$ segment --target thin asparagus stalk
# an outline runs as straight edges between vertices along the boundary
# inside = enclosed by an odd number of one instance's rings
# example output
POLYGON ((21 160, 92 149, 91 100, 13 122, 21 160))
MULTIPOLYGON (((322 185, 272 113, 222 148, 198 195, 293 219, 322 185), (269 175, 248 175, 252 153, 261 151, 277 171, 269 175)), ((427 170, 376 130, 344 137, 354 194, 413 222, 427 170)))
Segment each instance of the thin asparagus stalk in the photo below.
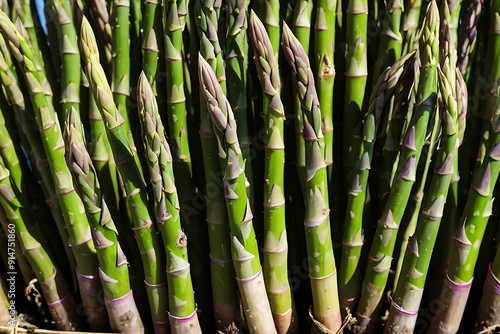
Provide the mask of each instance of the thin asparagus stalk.
POLYGON ((414 50, 418 48, 418 39, 419 23, 422 4, 422 0, 406 0, 404 4, 405 9, 403 13, 402 24, 403 45, 403 49, 402 54, 405 54, 414 50))
MULTIPOLYGON (((130 0, 111 0, 112 7, 111 12, 112 44, 112 72, 111 87, 113 94, 113 100, 123 120, 122 125, 124 131, 127 136, 129 144, 133 152, 137 153, 128 112, 127 102, 130 92, 130 61, 130 25, 129 21, 130 11, 130 0)), ((142 173, 142 168, 137 154, 134 154, 134 158, 142 173)))
POLYGON ((354 153, 353 131, 362 118, 362 111, 368 72, 367 63, 367 35, 368 13, 368 4, 367 0, 354 0, 348 2, 347 15, 346 40, 346 57, 344 110, 343 131, 343 146, 344 176, 346 181, 349 180, 348 176, 354 167, 353 162, 354 153))
POLYGON ((188 238, 192 241, 188 250, 191 261, 191 271, 194 287, 197 292, 197 304, 202 314, 211 313, 211 303, 209 291, 209 281, 205 278, 209 263, 206 239, 206 226, 203 222, 200 215, 192 211, 194 197, 196 193, 196 187, 194 183, 188 132, 184 75, 184 60, 182 55, 183 33, 186 23, 186 10, 184 1, 169 0, 165 2, 164 13, 165 58, 167 97, 167 109, 168 129, 175 173, 177 181, 179 197, 181 208, 181 218, 188 238))
MULTIPOLYGON (((309 52, 310 44, 310 36, 312 20, 313 4, 313 0, 298 0, 294 3, 293 12, 292 25, 294 34, 297 38, 299 42, 304 49, 306 56, 309 52)), ((294 98, 294 116, 296 148, 296 154, 297 166, 301 183, 304 178, 305 169, 306 161, 305 144, 303 138, 303 116, 300 99, 297 93, 293 90, 294 98)))
POLYGON ((458 55, 457 66, 460 70, 461 73, 464 78, 468 78, 468 75, 470 68, 469 64, 471 55, 475 48, 477 37, 479 21, 481 17, 483 4, 484 0, 474 0, 472 6, 468 10, 466 15, 463 19, 463 24, 460 25, 458 36, 458 47, 457 45, 458 55))
POLYGON ((400 27, 403 11, 404 13, 402 0, 385 0, 385 15, 383 15, 383 19, 378 48, 378 53, 377 60, 374 66, 373 75, 372 79, 375 84, 379 78, 381 72, 401 57, 403 41, 400 27))
POLYGON ((81 196, 92 228, 92 236, 99 262, 99 273, 104 291, 105 305, 109 315, 109 322, 113 331, 123 333, 144 333, 144 327, 134 300, 129 280, 128 263, 117 238, 117 230, 102 194, 97 174, 85 145, 82 126, 76 112, 73 108, 68 115, 65 128, 66 150, 66 159, 72 173, 78 192, 81 196))
MULTIPOLYGON (((442 120, 442 134, 440 148, 436 160, 435 168, 430 187, 425 196, 419 216, 415 233, 409 240, 407 250, 405 254, 401 276, 392 298, 388 321, 384 333, 414 332, 423 291, 430 265, 432 253, 437 237, 445 203, 453 176, 455 167, 454 160, 459 146, 458 107, 456 98, 455 83, 455 57, 452 55, 447 57, 449 62, 443 66, 443 72, 439 71, 439 86, 442 100, 444 105, 441 109, 440 116, 442 120)), ((451 36, 448 32, 449 42, 453 43, 451 36)), ((449 50, 454 52, 454 46, 449 50)))
POLYGON ((264 24, 270 40, 273 50, 275 59, 278 59, 279 52, 280 48, 281 32, 280 13, 280 9, 281 9, 279 0, 267 0, 263 2, 263 13, 255 12, 264 16, 260 17, 260 18, 264 24))
POLYGON ((407 130, 403 142, 398 169, 388 199, 378 223, 374 241, 371 248, 368 263, 356 316, 360 327, 370 332, 375 331, 378 327, 376 318, 380 308, 390 269, 399 226, 415 180, 416 167, 418 163, 427 130, 429 118, 435 107, 437 91, 437 72, 439 49, 439 15, 436 3, 432 1, 429 5, 423 27, 423 33, 420 42, 419 54, 422 66, 419 81, 416 104, 407 130))
POLYGON ((288 247, 285 219, 284 168, 285 155, 284 148, 284 123, 285 117, 284 110, 280 95, 280 79, 277 59, 270 40, 262 21, 261 22, 253 11, 250 15, 249 36, 254 52, 254 58, 262 88, 264 97, 263 114, 265 127, 265 173, 264 194, 264 229, 265 233, 263 255, 264 279, 275 323, 278 333, 296 333, 298 329, 298 323, 293 313, 292 298, 287 275, 288 271, 287 261, 288 247))
POLYGON ((357 156, 355 169, 349 190, 344 228, 343 245, 340 270, 339 292, 342 309, 348 308, 353 311, 358 297, 361 280, 361 271, 360 260, 362 247, 364 243, 363 220, 363 214, 367 194, 368 180, 372 162, 377 131, 386 108, 396 89, 402 84, 411 86, 412 78, 412 69, 416 56, 412 53, 400 59, 390 68, 383 73, 370 100, 370 106, 361 126, 362 133, 357 136, 357 144, 355 148, 357 156))
POLYGON ((48 104, 40 84, 38 73, 34 65, 31 50, 28 44, 3 12, 0 15, 0 30, 7 42, 11 52, 23 70, 23 74, 27 84, 38 127, 40 131, 43 146, 54 182, 56 197, 59 203, 70 239, 70 243, 77 262, 77 272, 83 275, 92 277, 92 283, 84 288, 80 279, 79 281, 83 303, 91 325, 98 328, 102 322, 101 317, 104 316, 103 312, 95 312, 95 297, 100 285, 99 279, 97 275, 97 258, 91 237, 89 224, 84 212, 82 201, 75 191, 70 172, 64 158, 64 146, 61 131, 57 117, 53 109, 48 104))
POLYGON ((51 0, 51 4, 54 8, 56 15, 56 28, 58 35, 59 48, 61 61, 61 75, 60 82, 61 86, 60 93, 61 91, 62 116, 62 120, 66 119, 69 112, 73 107, 78 114, 81 112, 79 106, 80 100, 81 68, 80 57, 78 45, 78 39, 76 29, 73 23, 72 7, 69 0, 51 0))
POLYGON ((247 0, 229 0, 226 4, 226 10, 228 17, 228 21, 226 43, 226 55, 225 59, 227 82, 227 96, 232 108, 236 121, 238 124, 237 133, 244 160, 248 163, 245 164, 245 174, 248 180, 249 185, 248 190, 248 196, 252 208, 254 208, 254 181, 252 165, 252 160, 249 133, 249 125, 247 119, 249 119, 247 108, 247 79, 248 63, 247 58, 248 54, 247 29, 247 0))
POLYGON ((161 36, 163 31, 162 24, 162 6, 158 0, 144 0, 144 16, 142 22, 142 52, 143 70, 153 90, 155 96, 159 99, 157 86, 160 73, 158 73, 161 58, 160 55, 163 55, 164 44, 161 36))
POLYGON ((167 254, 167 276, 169 295, 169 313, 172 333, 193 333, 201 331, 197 316, 188 259, 187 239, 181 227, 181 211, 175 181, 173 167, 173 159, 167 142, 164 135, 164 129, 160 117, 157 104, 154 98, 153 92, 144 73, 139 77, 138 90, 138 108, 140 115, 142 135, 146 151, 154 198, 154 209, 159 230, 162 236, 164 246, 167 254))
POLYGON ((199 75, 202 92, 206 102, 219 148, 219 156, 223 173, 224 193, 231 231, 232 245, 232 255, 234 266, 248 326, 251 333, 276 333, 268 298, 266 294, 259 256, 259 252, 252 221, 253 216, 246 193, 245 166, 239 145, 235 120, 229 103, 224 95, 214 72, 208 63, 199 55, 199 75))
POLYGON ((112 60, 112 31, 110 23, 110 18, 106 4, 106 0, 88 0, 87 5, 89 9, 91 17, 96 26, 96 30, 98 30, 98 37, 100 41, 99 45, 101 52, 100 52, 103 56, 101 61, 105 64, 107 68, 111 68, 112 60))
POLYGON ((312 317, 317 327, 325 326, 329 330, 335 332, 341 328, 342 323, 339 306, 336 269, 330 230, 327 170, 325 160, 325 153, 324 138, 322 132, 322 119, 312 71, 306 54, 299 42, 288 27, 284 25, 282 40, 283 51, 292 70, 292 78, 300 99, 304 121, 303 138, 305 145, 305 153, 306 161, 304 177, 305 219, 304 223, 309 260, 308 266, 313 298, 313 309, 312 317))
POLYGON ((95 38, 89 23, 85 17, 82 22, 81 33, 81 49, 87 75, 101 115, 105 123, 114 157, 120 174, 124 183, 124 190, 126 194, 126 204, 132 218, 131 224, 141 255, 145 277, 145 282, 154 324, 163 324, 167 321, 165 273, 163 269, 164 259, 156 233, 156 229, 152 222, 147 206, 147 201, 144 181, 134 158, 135 153, 130 145, 123 127, 124 121, 112 98, 112 92, 99 61, 99 56, 95 38))
MULTIPOLYGON (((0 163, 0 183, 1 187, 0 198, 0 203, 5 211, 10 223, 7 225, 8 231, 16 234, 16 239, 12 244, 8 242, 8 251, 15 243, 19 242, 22 250, 23 255, 27 258, 35 273, 38 281, 42 287, 42 292, 51 313, 56 323, 56 328, 60 330, 71 331, 82 328, 83 322, 81 318, 76 312, 76 303, 65 281, 52 260, 53 256, 47 252, 47 243, 41 232, 36 225, 34 219, 26 208, 26 204, 22 202, 22 198, 18 198, 19 191, 12 183, 10 179, 10 174, 1 160, 0 163)), ((16 267, 8 267, 10 272, 16 271, 16 267)))
POLYGON ((325 161, 328 166, 330 179, 333 160, 333 111, 334 109, 333 94, 335 75, 334 59, 335 43, 335 37, 336 1, 321 0, 317 2, 316 11, 316 17, 314 25, 314 40, 313 47, 315 55, 315 76, 319 101, 321 108, 323 124, 322 132, 324 136, 325 144, 325 153, 326 151, 325 161))

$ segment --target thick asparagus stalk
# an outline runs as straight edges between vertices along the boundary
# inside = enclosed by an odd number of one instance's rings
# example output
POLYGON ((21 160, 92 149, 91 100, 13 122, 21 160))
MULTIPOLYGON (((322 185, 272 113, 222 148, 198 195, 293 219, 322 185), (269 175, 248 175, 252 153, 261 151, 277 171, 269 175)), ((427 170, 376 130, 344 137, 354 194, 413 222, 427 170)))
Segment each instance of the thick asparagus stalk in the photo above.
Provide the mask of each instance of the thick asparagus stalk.
POLYGON ((362 119, 362 111, 368 72, 367 53, 367 35, 368 13, 368 0, 354 0, 348 2, 347 15, 346 40, 347 47, 346 51, 345 89, 344 108, 343 131, 343 151, 344 175, 346 181, 348 181, 350 173, 354 167, 353 162, 353 158, 355 154, 354 150, 353 133, 357 125, 362 119))
POLYGON ((252 213, 246 193, 245 166, 236 133, 236 123, 229 103, 224 95, 214 72, 208 63, 200 55, 199 60, 199 76, 203 94, 209 111, 213 129, 217 138, 221 167, 223 172, 224 192, 231 231, 232 245, 232 257, 248 326, 251 333, 276 333, 268 298, 266 294, 260 262, 257 242, 252 222, 252 213))
POLYGON ((288 248, 285 219, 284 168, 285 153, 283 128, 285 116, 280 94, 280 81, 278 63, 271 42, 263 24, 252 11, 250 18, 249 32, 250 39, 254 52, 254 59, 262 87, 264 98, 263 114, 265 127, 265 173, 264 194, 264 279, 273 315, 278 333, 289 333, 298 332, 297 319, 293 318, 292 298, 287 274, 288 270, 287 262, 288 248))
POLYGON ((82 198, 92 229, 92 236, 99 262, 99 274, 104 292, 105 305, 108 312, 111 329, 116 332, 125 333, 144 333, 144 327, 134 300, 129 281, 128 263, 119 243, 116 227, 102 195, 98 178, 89 154, 86 148, 80 121, 76 112, 73 108, 68 115, 65 128, 66 148, 66 159, 72 173, 78 191, 82 198))
POLYGON ((302 112, 304 117, 303 139, 305 143, 305 153, 306 161, 304 177, 305 219, 304 223, 309 260, 308 266, 313 296, 313 320, 331 331, 335 332, 340 329, 342 323, 339 306, 336 269, 330 231, 327 168, 326 169, 324 138, 322 132, 322 119, 312 71, 309 65, 308 57, 297 39, 288 27, 284 25, 282 43, 284 52, 292 71, 292 78, 300 99, 302 112))
POLYGON ((132 219, 131 224, 142 257, 146 285, 153 321, 160 326, 167 321, 165 272, 164 271, 164 259, 152 220, 148 211, 145 184, 134 157, 135 153, 129 143, 126 133, 122 127, 124 122, 112 98, 112 92, 99 61, 99 56, 95 38, 89 23, 84 17, 81 29, 81 49, 87 75, 101 115, 105 123, 116 164, 123 181, 126 198, 126 204, 132 219))
POLYGON ((181 227, 181 210, 175 182, 173 167, 173 159, 167 142, 165 138, 163 125, 160 118, 158 107, 151 88, 144 73, 139 77, 138 90, 138 106, 143 140, 145 147, 154 198, 154 210, 159 229, 167 255, 167 277, 169 296, 169 308, 170 322, 172 333, 190 333, 201 332, 197 316, 188 258, 187 239, 181 227))
POLYGON ((361 295, 356 317, 362 330, 374 331, 378 326, 375 318, 380 310, 384 292, 391 266, 392 258, 398 231, 415 179, 416 168, 421 155, 421 151, 427 131, 429 116, 434 111, 437 95, 437 72, 439 49, 438 51, 439 15, 435 1, 432 1, 428 8, 423 28, 423 33, 420 43, 419 53, 422 68, 420 76, 416 102, 410 122, 403 141, 397 173, 386 204, 378 223, 374 241, 371 247, 365 277, 363 282, 361 295))

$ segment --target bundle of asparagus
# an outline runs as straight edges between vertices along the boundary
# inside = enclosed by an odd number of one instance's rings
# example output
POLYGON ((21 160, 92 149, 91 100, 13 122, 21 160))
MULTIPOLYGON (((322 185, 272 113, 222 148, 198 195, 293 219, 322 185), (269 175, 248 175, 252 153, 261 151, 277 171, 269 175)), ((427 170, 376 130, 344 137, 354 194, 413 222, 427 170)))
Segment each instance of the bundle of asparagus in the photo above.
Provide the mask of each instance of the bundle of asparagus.
POLYGON ((6 283, 0 294, 0 331, 26 325, 49 329, 131 333, 416 333, 484 332, 500 326, 500 256, 497 250, 499 209, 494 201, 500 169, 500 47, 500 0, 484 1, 418 0, 374 2, 361 1, 183 0, 47 1, 13 0, 0 2, 0 275, 6 283))

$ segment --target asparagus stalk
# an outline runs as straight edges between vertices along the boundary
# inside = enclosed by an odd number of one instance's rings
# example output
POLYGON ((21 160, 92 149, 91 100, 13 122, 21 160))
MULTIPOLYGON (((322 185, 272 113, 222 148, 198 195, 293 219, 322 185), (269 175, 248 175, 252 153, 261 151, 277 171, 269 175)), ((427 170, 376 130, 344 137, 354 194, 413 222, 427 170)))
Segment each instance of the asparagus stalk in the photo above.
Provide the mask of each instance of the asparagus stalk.
POLYGON ((355 148, 357 156, 356 161, 356 166, 349 189, 348 198, 344 228, 343 245, 340 270, 339 292, 342 309, 348 308, 353 311, 358 297, 361 278, 361 269, 360 262, 362 247, 364 243, 363 220, 363 214, 367 193, 368 179, 373 157, 376 136, 383 114, 395 92, 401 84, 406 85, 412 82, 412 68, 415 61, 415 53, 403 57, 383 73, 370 99, 370 106, 360 126, 361 133, 356 137, 357 143, 355 148))
POLYGON ((208 246, 204 237, 206 233, 206 226, 202 223, 201 216, 192 210, 196 188, 194 183, 188 132, 185 86, 184 60, 181 52, 183 43, 182 35, 186 24, 186 18, 187 12, 184 1, 169 0, 165 2, 164 19, 166 70, 167 101, 168 132, 171 139, 170 144, 172 151, 174 170, 176 175, 181 209, 181 218, 188 238, 192 241, 188 250, 190 254, 192 275, 194 287, 197 292, 197 302, 201 313, 210 312, 210 305, 209 282, 205 277, 205 273, 209 270, 208 266, 209 262, 207 251, 208 246))
POLYGON ((248 326, 251 333, 276 333, 268 298, 266 296, 258 247, 252 222, 252 213, 246 193, 245 166, 236 133, 236 123, 229 103, 224 95, 214 72, 208 63, 199 55, 199 76, 203 94, 209 111, 213 129, 217 138, 221 166, 223 173, 224 195, 226 202, 232 241, 232 255, 234 266, 248 326))
POLYGON ((322 132, 322 119, 312 71, 309 65, 308 57, 297 39, 285 24, 282 39, 283 49, 287 60, 291 68, 293 81, 299 96, 304 119, 303 138, 305 145, 306 166, 304 176, 305 219, 304 223, 309 260, 308 266, 313 298, 313 311, 312 316, 316 326, 324 326, 329 330, 335 332, 341 328, 342 323, 339 306, 336 269, 330 231, 327 168, 326 169, 324 138, 322 132))
POLYGON ((403 12, 402 25, 403 45, 403 49, 402 54, 405 54, 414 50, 418 48, 418 41, 419 23, 422 4, 422 0, 406 0, 404 4, 405 11, 403 12))
POLYGON ((123 181, 126 198, 126 204, 132 218, 131 224, 142 258, 145 280, 153 321, 160 328, 167 320, 166 308, 165 273, 163 269, 164 259, 156 233, 156 229, 152 222, 147 206, 147 200, 144 181, 134 158, 135 153, 130 145, 125 131, 123 127, 124 121, 112 98, 112 92, 99 61, 99 56, 95 38, 89 23, 85 17, 82 22, 81 33, 81 49, 87 75, 100 112, 104 121, 117 167, 123 181))
POLYGON ((51 0, 51 4, 54 8, 56 15, 56 28, 58 35, 59 48, 61 61, 61 76, 60 80, 61 88, 62 120, 66 119, 68 114, 73 107, 79 115, 80 111, 79 105, 80 101, 81 67, 77 33, 73 21, 72 7, 69 0, 51 0))
POLYGON ((144 327, 134 300, 129 280, 128 263, 119 243, 116 227, 102 195, 97 174, 85 145, 82 126, 76 112, 73 108, 68 115, 65 128, 66 150, 66 159, 72 173, 78 192, 82 198, 89 221, 92 227, 92 236, 99 262, 99 273, 104 291, 105 305, 109 315, 109 322, 113 331, 123 333, 144 333, 144 327))
POLYGON ((476 40, 477 42, 478 25, 482 14, 483 0, 474 0, 463 19, 463 24, 459 26, 458 41, 458 47, 457 45, 458 55, 457 66, 460 70, 461 73, 464 78, 468 78, 470 57, 475 48, 476 40))
POLYGON ((108 11, 105 0, 88 0, 87 4, 89 9, 92 20, 95 24, 98 32, 98 37, 100 41, 99 46, 100 46, 101 54, 103 55, 102 60, 106 67, 111 68, 112 60, 112 31, 110 23, 110 19, 108 11))
MULTIPOLYGON (((23 203, 23 199, 18 197, 19 191, 15 185, 10 181, 10 174, 8 170, 5 166, 2 159, 0 159, 0 184, 1 188, 0 197, 0 204, 5 212, 10 223, 7 225, 8 231, 16 234, 16 241, 8 244, 9 249, 14 246, 15 242, 19 242, 21 247, 22 252, 29 262, 35 273, 38 281, 42 287, 42 292, 51 313, 56 323, 56 328, 60 330, 73 331, 82 327, 83 322, 80 316, 76 313, 76 303, 62 275, 52 260, 53 256, 47 252, 48 247, 47 243, 35 221, 26 207, 28 203, 23 203)), ((17 269, 13 266, 8 268, 9 272, 13 272, 17 269)))
POLYGON ((357 124, 361 121, 366 82, 368 73, 367 62, 367 35, 368 13, 368 4, 367 0, 354 0, 348 2, 347 15, 346 40, 346 58, 344 110, 343 129, 343 148, 344 176, 347 182, 354 165, 353 158, 355 154, 354 150, 353 133, 357 124))
POLYGON ((167 276, 169 295, 169 314, 172 333, 201 333, 196 311, 188 259, 187 239, 181 227, 181 220, 179 200, 175 183, 172 154, 164 135, 164 129, 160 117, 157 104, 154 98, 153 92, 144 73, 139 77, 138 90, 138 105, 143 141, 145 145, 154 198, 154 209, 159 230, 162 236, 163 242, 167 255, 167 276))
POLYGON ((398 169, 388 199, 378 223, 374 241, 371 248, 356 317, 358 319, 360 328, 365 329, 371 332, 377 328, 377 322, 375 318, 380 310, 383 296, 390 269, 399 226, 415 180, 416 167, 418 163, 427 130, 429 118, 435 107, 437 91, 437 72, 439 49, 439 41, 438 37, 439 29, 439 15, 436 3, 432 1, 429 5, 423 27, 423 33, 420 42, 419 54, 422 67, 419 80, 416 104, 406 133, 403 142, 398 169))
MULTIPOLYGON (((441 219, 443 215, 445 203, 456 166, 454 162, 459 144, 458 109, 455 86, 455 57, 452 55, 447 57, 448 61, 443 65, 443 71, 439 70, 439 86, 442 100, 444 104, 441 108, 440 116, 442 120, 442 133, 440 147, 436 160, 435 169, 429 189, 426 194, 420 212, 415 233, 409 240, 404 259, 401 275, 392 298, 388 321, 385 328, 385 333, 414 332, 423 291, 430 265, 432 253, 437 237, 441 219)), ((451 51, 455 51, 452 46, 451 51)))
POLYGON ((322 132, 324 136, 326 153, 325 160, 329 170, 329 178, 331 175, 331 166, 333 163, 333 113, 334 107, 333 98, 333 94, 335 75, 334 59, 335 43, 335 37, 336 1, 322 0, 318 2, 316 9, 316 17, 314 25, 314 31, 315 75, 319 101, 321 108, 323 123, 322 132))
POLYGON ((244 160, 248 163, 245 164, 245 174, 248 180, 248 196, 252 208, 254 208, 254 181, 252 165, 251 146, 249 135, 249 130, 247 106, 247 78, 248 64, 247 57, 248 53, 247 30, 247 0, 229 0, 226 4, 226 9, 228 16, 228 21, 226 43, 226 55, 225 59, 227 82, 227 96, 238 124, 237 133, 244 160))
POLYGON ((265 173, 264 194, 264 252, 263 256, 264 268, 264 279, 274 319, 278 333, 292 333, 298 331, 297 322, 294 318, 291 293, 287 275, 288 271, 287 261, 288 247, 285 219, 284 168, 285 153, 284 148, 284 124, 285 116, 280 94, 280 81, 278 63, 269 37, 262 22, 253 11, 250 15, 249 36, 254 52, 254 58, 262 88, 264 98, 263 113, 265 128, 265 173))
POLYGON ((70 237, 70 243, 77 262, 77 272, 92 278, 92 283, 85 288, 82 286, 83 282, 79 279, 83 303, 92 326, 99 327, 102 322, 101 318, 104 314, 95 312, 95 293, 99 289, 100 283, 97 273, 97 259, 90 232, 89 224, 84 212, 82 201, 75 191, 70 172, 64 158, 64 146, 60 127, 55 112, 47 102, 40 83, 38 73, 34 65, 31 50, 27 42, 3 12, 0 15, 0 31, 8 42, 10 50, 23 70, 23 74, 29 89, 30 98, 34 109, 38 127, 40 131, 43 147, 48 159, 48 162, 54 183, 56 196, 62 211, 66 227, 70 237))
POLYGON ((161 55, 163 55, 164 44, 161 36, 163 31, 162 24, 162 6, 158 0, 144 0, 144 16, 142 22, 142 52, 143 70, 153 90, 155 96, 158 98, 158 91, 157 87, 160 73, 158 72, 160 64, 161 55))
MULTIPOLYGON (((259 15, 262 14, 262 17, 260 17, 265 27, 269 37, 273 50, 275 59, 279 59, 278 58, 280 47, 281 33, 280 12, 281 8, 279 0, 267 0, 263 2, 263 8, 259 8, 259 10, 262 10, 262 13, 256 11, 259 15)), ((258 9, 257 6, 254 6, 254 10, 258 9)))

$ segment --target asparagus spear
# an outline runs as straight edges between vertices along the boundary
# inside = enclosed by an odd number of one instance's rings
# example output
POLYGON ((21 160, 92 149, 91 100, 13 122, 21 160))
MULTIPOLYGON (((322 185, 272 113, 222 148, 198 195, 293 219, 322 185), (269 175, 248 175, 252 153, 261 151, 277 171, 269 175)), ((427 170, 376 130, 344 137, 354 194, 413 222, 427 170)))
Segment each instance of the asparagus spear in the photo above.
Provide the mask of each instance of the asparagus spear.
POLYGON ((412 82, 412 68, 415 61, 415 53, 403 57, 383 73, 370 99, 370 106, 360 126, 361 133, 356 137, 357 143, 355 148, 357 156, 356 161, 356 166, 349 189, 348 198, 344 228, 343 247, 341 259, 339 290, 342 311, 346 308, 353 310, 356 304, 356 300, 359 295, 359 288, 361 277, 361 271, 360 260, 362 247, 364 243, 364 236, 362 223, 365 202, 367 194, 368 178, 371 167, 376 136, 383 114, 392 97, 401 84, 408 85, 412 82))
MULTIPOLYGON (((27 258, 35 273, 38 281, 41 285, 43 295, 56 324, 56 329, 67 331, 73 331, 82 327, 83 323, 82 319, 76 312, 76 303, 61 273, 55 265, 52 259, 54 256, 47 251, 48 246, 43 235, 26 207, 27 203, 23 203, 23 199, 18 197, 19 191, 11 181, 9 172, 6 168, 1 158, 0 161, 0 204, 5 212, 10 222, 7 226, 8 230, 16 234, 16 242, 20 243, 23 255, 27 258)), ((16 271, 15 267, 9 268, 10 272, 16 271)))
POLYGON ((329 178, 331 175, 331 166, 333 163, 333 112, 334 108, 333 97, 335 74, 334 60, 335 38, 336 1, 319 0, 316 9, 316 17, 314 25, 314 31, 315 73, 319 102, 321 106, 323 125, 322 131, 324 136, 325 144, 325 153, 326 151, 325 161, 329 169, 329 178))
POLYGON ((368 4, 367 0, 354 0, 348 2, 347 15, 346 42, 346 56, 344 112, 343 129, 343 150, 344 176, 347 182, 351 172, 354 167, 353 163, 354 151, 353 132, 357 124, 361 121, 363 104, 368 72, 367 63, 367 35, 368 13, 368 4))
POLYGON ((249 133, 250 124, 248 124, 247 99, 247 78, 248 64, 247 57, 248 53, 247 32, 247 0, 229 0, 226 4, 226 9, 228 16, 228 21, 225 53, 226 55, 225 59, 227 80, 227 96, 238 124, 237 133, 243 155, 243 159, 247 162, 245 166, 245 174, 248 180, 249 185, 248 190, 248 196, 252 208, 254 208, 254 180, 251 159, 252 161, 249 133))
POLYGON ((276 333, 268 299, 266 295, 255 232, 252 223, 252 213, 246 193, 245 166, 236 133, 236 123, 229 103, 224 95, 214 72, 208 63, 199 55, 199 76, 203 94, 209 111, 213 129, 217 138, 221 168, 224 173, 223 179, 224 193, 231 231, 232 247, 232 255, 234 266, 248 326, 251 333, 276 333))
POLYGON ((89 23, 85 17, 82 22, 81 33, 81 49, 87 75, 101 115, 105 123, 109 139, 118 170, 124 183, 124 190, 126 194, 126 204, 132 218, 131 224, 141 255, 145 276, 145 280, 153 321, 160 328, 167 322, 165 273, 163 269, 164 259, 156 233, 156 229, 152 222, 147 206, 147 200, 144 181, 134 158, 135 154, 128 140, 126 133, 123 128, 124 121, 112 98, 112 92, 99 61, 99 56, 95 38, 89 23))
POLYGON ((102 195, 97 174, 85 145, 82 126, 76 112, 73 108, 68 115, 65 128, 66 150, 66 159, 72 173, 78 192, 82 198, 89 221, 92 227, 92 236, 99 262, 99 273, 104 291, 105 305, 109 315, 109 322, 113 331, 123 333, 144 333, 144 327, 134 300, 129 280, 128 263, 119 243, 116 227, 102 195))
POLYGON ((443 71, 439 70, 439 86, 442 99, 444 105, 439 113, 442 120, 442 134, 439 152, 436 158, 436 165, 430 186, 425 196, 419 216, 415 233, 409 240, 403 263, 401 276, 392 298, 389 316, 385 329, 385 333, 413 332, 414 331, 423 291, 430 265, 432 253, 437 237, 440 223, 444 210, 444 206, 453 176, 454 164, 454 158, 457 154, 459 143, 458 132, 458 108, 455 90, 455 57, 451 55, 443 67, 443 71))
POLYGON ((458 43, 457 47, 458 53, 457 67, 459 68, 461 73, 464 78, 468 78, 468 74, 471 66, 469 65, 471 55, 474 50, 477 39, 478 27, 482 12, 483 0, 474 0, 463 19, 463 24, 459 26, 458 39, 458 43))
POLYGON ((103 322, 99 319, 103 314, 96 314, 94 305, 96 292, 99 288, 100 284, 97 274, 97 258, 92 241, 88 220, 84 213, 82 201, 75 191, 70 172, 64 158, 64 146, 60 126, 53 108, 48 104, 40 84, 38 73, 34 65, 32 53, 28 44, 5 14, 0 12, 0 31, 8 43, 10 50, 22 68, 24 77, 28 86, 32 105, 34 109, 38 127, 40 131, 43 147, 47 157, 55 188, 56 197, 61 207, 66 227, 70 237, 70 243, 77 262, 77 272, 92 278, 92 284, 83 290, 82 280, 79 280, 84 306, 92 324, 97 327, 103 322))
POLYGON ((340 313, 337 286, 337 277, 330 230, 329 216, 328 183, 325 156, 324 138, 322 132, 322 121, 318 98, 314 84, 314 79, 306 53, 288 26, 284 25, 282 40, 283 51, 292 70, 292 78, 300 99, 302 112, 304 117, 303 139, 305 143, 306 168, 303 177, 305 205, 305 219, 304 223, 309 260, 308 266, 313 296, 313 311, 312 316, 316 326, 325 326, 329 330, 335 332, 339 330, 342 324, 340 313))
POLYGON ((169 0, 165 2, 164 13, 165 51, 166 63, 167 108, 168 130, 172 151, 174 170, 176 175, 181 209, 181 218, 188 238, 192 241, 188 250, 191 261, 191 271, 197 299, 198 307, 202 313, 211 313, 209 287, 209 281, 205 278, 205 274, 208 270, 209 261, 207 251, 208 246, 204 237, 206 230, 200 215, 195 213, 191 210, 196 192, 196 187, 194 183, 188 132, 185 86, 184 60, 181 52, 183 43, 182 36, 186 23, 185 17, 187 13, 184 1, 169 0))
POLYGON ((250 15, 249 36, 255 55, 254 59, 262 87, 264 97, 263 114, 265 127, 265 173, 264 194, 264 252, 263 256, 264 266, 264 279, 274 319, 278 333, 292 333, 298 331, 297 322, 293 315, 292 298, 287 275, 288 269, 287 263, 288 247, 285 218, 284 169, 285 152, 284 141, 284 122, 285 116, 280 94, 280 81, 278 63, 268 35, 262 22, 252 10, 250 15))
POLYGON ((439 15, 436 3, 432 1, 429 5, 423 27, 423 33, 420 42, 419 54, 422 68, 420 74, 416 104, 402 146, 398 170, 386 204, 378 223, 374 241, 371 248, 360 299, 357 309, 357 317, 360 328, 372 331, 377 328, 377 322, 375 318, 379 312, 392 261, 392 257, 399 227, 415 178, 416 169, 427 130, 429 118, 435 107, 437 91, 437 72, 439 49, 438 33, 439 29, 439 15))
POLYGON ((73 22, 72 7, 69 0, 51 0, 51 4, 54 8, 56 15, 56 28, 58 35, 59 48, 61 61, 61 76, 60 80, 61 88, 62 120, 66 119, 69 112, 73 107, 78 114, 81 112, 79 106, 80 100, 81 68, 77 33, 73 22))
POLYGON ((144 73, 140 74, 138 86, 138 108, 140 116, 143 141, 145 145, 154 198, 154 209, 159 230, 162 236, 163 242, 167 255, 167 276, 169 295, 169 314, 172 333, 201 333, 196 311, 187 250, 187 239, 181 227, 181 220, 179 200, 175 183, 172 154, 164 135, 164 129, 160 117, 157 104, 154 98, 153 92, 144 73))

